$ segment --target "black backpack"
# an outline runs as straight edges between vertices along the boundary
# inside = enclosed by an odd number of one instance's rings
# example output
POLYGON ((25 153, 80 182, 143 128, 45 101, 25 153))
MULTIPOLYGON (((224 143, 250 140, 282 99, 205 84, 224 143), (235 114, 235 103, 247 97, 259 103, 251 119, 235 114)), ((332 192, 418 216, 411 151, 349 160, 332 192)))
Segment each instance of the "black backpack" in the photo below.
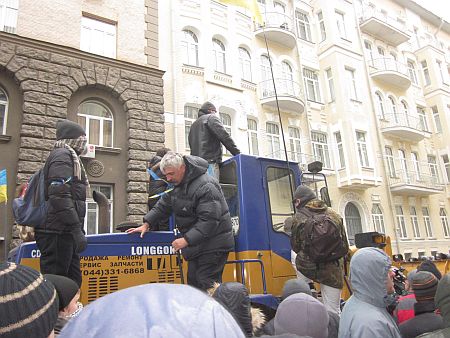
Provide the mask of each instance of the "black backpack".
POLYGON ((308 218, 304 224, 304 251, 313 263, 323 263, 337 260, 347 254, 348 250, 348 245, 343 237, 338 224, 325 212, 315 213, 305 208, 300 212, 308 218))

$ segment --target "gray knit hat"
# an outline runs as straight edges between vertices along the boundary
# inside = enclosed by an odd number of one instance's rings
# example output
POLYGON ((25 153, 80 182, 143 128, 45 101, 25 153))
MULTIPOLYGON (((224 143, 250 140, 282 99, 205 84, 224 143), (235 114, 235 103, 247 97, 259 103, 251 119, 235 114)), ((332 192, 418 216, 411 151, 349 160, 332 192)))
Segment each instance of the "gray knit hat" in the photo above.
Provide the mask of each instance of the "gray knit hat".
POLYGON ((72 121, 68 120, 59 120, 56 124, 56 138, 57 140, 66 139, 76 139, 81 136, 86 134, 85 130, 79 125, 76 123, 72 121))
POLYGON ((426 271, 418 271, 415 275, 412 280, 412 288, 414 292, 417 302, 426 301, 434 301, 435 296, 438 284, 438 280, 435 275, 430 272, 426 271))
POLYGON ((209 110, 213 110, 216 111, 216 108, 211 102, 207 101, 204 103, 203 104, 199 110, 205 113, 206 114, 210 113, 209 110))
POLYGON ((0 336, 4 338, 10 337, 19 338, 23 337, 28 338, 47 338, 54 328, 58 315, 58 300, 56 291, 52 284, 48 281, 37 271, 29 267, 12 263, 0 263, 0 336))

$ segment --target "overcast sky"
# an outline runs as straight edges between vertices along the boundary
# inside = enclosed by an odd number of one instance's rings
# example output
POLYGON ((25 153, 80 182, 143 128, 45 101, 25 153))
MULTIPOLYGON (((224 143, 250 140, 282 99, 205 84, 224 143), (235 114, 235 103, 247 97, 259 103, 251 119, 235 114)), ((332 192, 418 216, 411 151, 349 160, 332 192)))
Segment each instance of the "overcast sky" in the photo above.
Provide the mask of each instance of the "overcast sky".
POLYGON ((450 23, 450 0, 412 0, 414 1, 423 7, 429 10, 435 14, 439 16, 443 16, 446 21, 450 23))

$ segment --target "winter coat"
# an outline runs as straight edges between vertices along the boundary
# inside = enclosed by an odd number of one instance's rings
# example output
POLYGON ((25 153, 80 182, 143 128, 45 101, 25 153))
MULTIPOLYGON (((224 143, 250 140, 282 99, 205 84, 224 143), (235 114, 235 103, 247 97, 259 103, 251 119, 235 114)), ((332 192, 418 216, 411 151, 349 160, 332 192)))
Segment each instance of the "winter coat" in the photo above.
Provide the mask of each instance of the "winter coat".
POLYGON ((399 325, 400 332, 403 338, 414 338, 420 334, 434 331, 440 329, 444 328, 442 317, 434 312, 435 308, 435 305, 433 301, 421 301, 414 304, 415 317, 408 320, 399 325))
POLYGON ((414 305, 416 301, 414 293, 413 293, 400 297, 396 308, 394 312, 394 317, 396 320, 398 324, 400 324, 405 321, 414 317, 415 316, 414 311, 414 305))
POLYGON ((201 291, 186 285, 158 283, 154 284, 148 284, 127 288, 107 295, 97 300, 82 310, 78 316, 70 320, 62 331, 59 337, 67 338, 122 337, 144 338, 151 337, 204 337, 227 338, 245 338, 244 334, 230 313, 216 301, 201 291))
POLYGON ((438 330, 418 336, 418 337, 423 338, 450 338, 450 273, 447 273, 439 282, 437 290, 435 296, 435 303, 436 307, 440 310, 441 315, 443 319, 444 327, 443 329, 438 330))
MULTIPOLYGON (((160 165, 161 157, 155 155, 149 162, 150 169, 160 178, 163 178, 160 180, 155 179, 151 174, 149 178, 148 189, 148 210, 151 210, 156 204, 159 201, 160 197, 152 197, 158 194, 162 193, 168 189, 168 185, 165 181, 166 178, 160 169, 160 165)), ((169 217, 161 219, 157 224, 151 224, 153 230, 169 230, 168 223, 169 225, 169 217)))
POLYGON ((77 179, 74 175, 74 164, 71 153, 67 148, 54 148, 50 153, 46 161, 44 168, 44 173, 47 183, 46 197, 48 195, 48 211, 45 225, 36 230, 44 232, 71 232, 78 231, 83 228, 86 209, 86 181, 77 179), (70 179, 68 182, 62 184, 61 182, 70 179), (59 184, 51 184, 56 181, 59 184))
POLYGON ((199 157, 186 155, 184 161, 186 166, 184 178, 180 184, 174 187, 173 191, 164 195, 156 205, 144 218, 144 222, 151 224, 169 215, 173 212, 175 216, 175 221, 182 235, 188 243, 187 247, 183 249, 182 253, 186 260, 191 260, 203 254, 214 252, 231 252, 234 248, 234 241, 230 216, 227 204, 218 181, 206 173, 208 165, 206 161, 199 157))
POLYGON ((371 247, 360 249, 352 256, 350 266, 350 280, 353 290, 353 294, 344 306, 341 316, 339 326, 339 338, 358 338, 362 337, 367 338, 401 338, 400 332, 394 320, 386 310, 387 301, 389 297, 385 285, 388 273, 391 266, 391 262, 389 258, 382 250, 371 247))
MULTIPOLYGON (((342 289, 343 285, 343 259, 338 260, 331 262, 319 263, 319 264, 312 262, 305 252, 305 241, 306 235, 304 229, 304 225, 308 216, 307 216, 301 212, 302 208, 299 208, 293 218, 292 227, 291 244, 293 251, 297 253, 296 264, 297 269, 306 277, 316 282, 335 288, 342 289)), ((348 245, 348 243, 342 219, 336 212, 327 206, 325 202, 314 198, 307 202, 303 208, 307 208, 310 212, 319 213, 327 213, 335 222, 340 228, 343 240, 348 245)))
POLYGON ((236 155, 240 153, 240 151, 229 134, 224 128, 222 123, 218 116, 214 114, 206 114, 202 111, 199 111, 199 117, 191 126, 188 138, 191 151, 191 155, 198 156, 204 159, 209 163, 222 163, 222 149, 221 142, 232 155, 236 155))

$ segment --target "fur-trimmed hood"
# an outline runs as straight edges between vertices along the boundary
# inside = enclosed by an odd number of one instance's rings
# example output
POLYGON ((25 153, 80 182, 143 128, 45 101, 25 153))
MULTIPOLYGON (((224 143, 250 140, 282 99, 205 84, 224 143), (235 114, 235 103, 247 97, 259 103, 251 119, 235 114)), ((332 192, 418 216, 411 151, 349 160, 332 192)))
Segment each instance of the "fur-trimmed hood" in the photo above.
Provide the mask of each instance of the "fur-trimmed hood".
POLYGON ((252 337, 255 332, 262 328, 266 321, 265 316, 260 309, 251 307, 250 300, 247 289, 243 284, 235 282, 228 282, 222 284, 216 283, 208 290, 208 294, 221 303, 233 316, 239 324, 247 337, 252 337))

